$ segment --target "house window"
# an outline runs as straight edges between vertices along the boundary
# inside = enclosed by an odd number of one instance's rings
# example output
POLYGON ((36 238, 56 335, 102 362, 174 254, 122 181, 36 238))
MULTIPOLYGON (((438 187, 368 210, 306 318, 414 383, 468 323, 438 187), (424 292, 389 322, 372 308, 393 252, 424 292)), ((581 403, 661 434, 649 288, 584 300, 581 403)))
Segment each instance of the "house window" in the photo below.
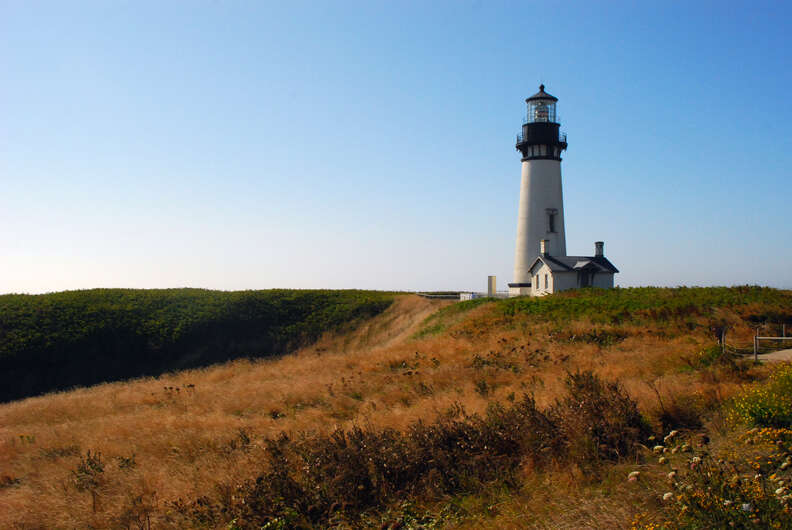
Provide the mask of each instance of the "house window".
POLYGON ((545 274, 544 279, 544 288, 547 289, 548 289, 548 276, 549 275, 545 274))

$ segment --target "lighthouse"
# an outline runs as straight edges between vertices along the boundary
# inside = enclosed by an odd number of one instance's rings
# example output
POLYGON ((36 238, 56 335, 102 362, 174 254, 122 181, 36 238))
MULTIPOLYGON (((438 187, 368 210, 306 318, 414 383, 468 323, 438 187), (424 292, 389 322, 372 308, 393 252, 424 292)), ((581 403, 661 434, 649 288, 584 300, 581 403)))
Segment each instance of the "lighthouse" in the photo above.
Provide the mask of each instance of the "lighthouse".
POLYGON ((595 241, 593 256, 567 256, 566 245, 561 170, 561 154, 567 147, 566 135, 561 133, 556 112, 557 98, 545 92, 544 85, 540 85, 539 92, 526 99, 527 115, 517 139, 516 148, 522 155, 521 183, 518 213, 514 276, 514 281, 509 284, 509 296, 542 296, 569 289, 591 287, 612 288, 614 284, 614 275, 620 271, 604 256, 604 241, 595 241))
POLYGON ((521 132, 517 137, 516 149, 522 154, 521 182, 518 212, 516 246, 513 283, 509 283, 509 291, 512 296, 531 294, 531 273, 529 269, 534 259, 540 252, 540 244, 544 244, 547 253, 562 256, 566 255, 566 247, 561 172, 561 154, 567 147, 566 135, 561 133, 556 112, 557 98, 545 92, 545 85, 540 85, 539 92, 526 99, 527 113, 521 132))

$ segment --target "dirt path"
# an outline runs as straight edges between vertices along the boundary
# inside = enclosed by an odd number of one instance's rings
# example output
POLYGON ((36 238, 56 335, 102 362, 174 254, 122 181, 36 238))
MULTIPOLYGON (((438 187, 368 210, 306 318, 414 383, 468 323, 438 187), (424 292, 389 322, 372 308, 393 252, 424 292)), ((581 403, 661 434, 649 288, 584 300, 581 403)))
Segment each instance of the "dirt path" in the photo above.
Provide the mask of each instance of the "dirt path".
POLYGON ((314 344, 305 348, 301 352, 313 353, 317 351, 325 351, 342 353, 348 353, 386 347, 405 340, 418 330, 422 322, 429 316, 441 308, 454 303, 450 300, 424 298, 416 295, 398 295, 392 305, 383 313, 363 323, 359 328, 352 332, 342 332, 338 334, 329 334, 314 344))
MULTIPOLYGON (((759 355, 759 361, 774 362, 792 361, 792 349, 786 349, 778 351, 759 355)), ((750 357, 753 357, 752 353, 750 357)))

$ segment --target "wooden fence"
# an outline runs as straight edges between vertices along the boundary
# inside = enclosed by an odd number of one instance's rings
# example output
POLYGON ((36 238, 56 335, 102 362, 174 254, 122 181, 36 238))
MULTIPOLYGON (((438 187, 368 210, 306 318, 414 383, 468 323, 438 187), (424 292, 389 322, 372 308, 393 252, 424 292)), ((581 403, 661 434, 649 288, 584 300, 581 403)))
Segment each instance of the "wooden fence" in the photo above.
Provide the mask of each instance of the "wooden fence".
POLYGON ((782 324, 782 336, 776 337, 767 336, 763 337, 758 335, 758 329, 755 335, 753 344, 754 356, 755 361, 758 361, 759 343, 762 339, 763 340, 783 341, 792 340, 792 337, 787 337, 785 330, 785 325, 782 324))

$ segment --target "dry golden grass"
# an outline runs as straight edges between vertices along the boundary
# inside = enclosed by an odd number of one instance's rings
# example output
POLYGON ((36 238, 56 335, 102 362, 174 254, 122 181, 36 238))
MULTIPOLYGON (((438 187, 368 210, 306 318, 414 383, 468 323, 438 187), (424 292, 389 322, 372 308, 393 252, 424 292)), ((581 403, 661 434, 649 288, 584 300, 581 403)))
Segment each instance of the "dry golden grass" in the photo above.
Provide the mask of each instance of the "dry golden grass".
MULTIPOLYGON (((698 374, 683 371, 684 359, 712 341, 703 331, 667 336, 641 327, 619 326, 626 338, 610 346, 554 339, 550 325, 520 315, 507 322, 486 304, 469 311, 439 336, 411 339, 425 318, 449 302, 427 300, 416 296, 400 296, 391 308, 346 336, 329 336, 295 354, 274 360, 238 361, 203 369, 53 394, 0 405, 0 475, 20 482, 0 489, 0 528, 48 528, 123 527, 124 514, 135 514, 134 506, 151 505, 153 525, 168 526, 166 503, 180 498, 188 501, 214 492, 215 485, 255 477, 265 461, 260 439, 282 432, 322 431, 358 423, 400 429, 419 419, 430 419, 457 402, 470 412, 481 412, 491 400, 507 401, 515 394, 534 393, 541 407, 550 403, 561 393, 566 372, 590 369, 606 378, 619 380, 646 413, 658 408, 657 391, 665 400, 696 390, 707 399, 721 399, 737 390, 741 382, 726 378, 703 381, 698 374), (101 452, 105 467, 95 512, 90 494, 73 487, 71 474, 87 450, 101 452), (135 456, 136 468, 120 468, 120 458, 135 456), (251 434, 252 443, 245 448, 238 435, 241 429, 251 434)), ((546 516, 552 526, 586 525, 587 518, 624 521, 631 510, 616 514, 575 501, 568 523, 546 516)), ((518 512, 498 519, 503 526, 520 527, 528 523, 518 512)), ((751 330, 738 324, 730 339, 749 342, 751 330)), ((572 334, 583 334, 593 326, 584 321, 568 324, 572 334)), ((535 508, 544 502, 536 494, 524 502, 535 508)), ((522 501, 513 501, 510 509, 519 511, 522 501)))

